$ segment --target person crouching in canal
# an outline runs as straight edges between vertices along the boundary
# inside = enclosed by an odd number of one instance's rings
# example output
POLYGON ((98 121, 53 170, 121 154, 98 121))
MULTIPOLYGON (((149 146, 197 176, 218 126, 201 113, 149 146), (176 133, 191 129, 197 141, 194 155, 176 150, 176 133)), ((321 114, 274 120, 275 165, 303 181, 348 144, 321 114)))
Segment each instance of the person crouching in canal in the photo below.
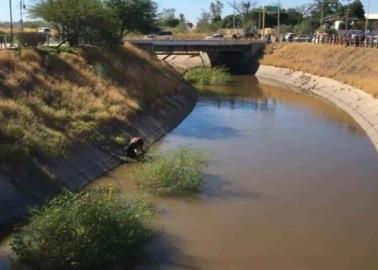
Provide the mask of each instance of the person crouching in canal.
POLYGON ((132 159, 140 161, 144 159, 144 140, 140 137, 134 137, 132 138, 131 138, 130 142, 124 151, 125 151, 127 157, 132 159))

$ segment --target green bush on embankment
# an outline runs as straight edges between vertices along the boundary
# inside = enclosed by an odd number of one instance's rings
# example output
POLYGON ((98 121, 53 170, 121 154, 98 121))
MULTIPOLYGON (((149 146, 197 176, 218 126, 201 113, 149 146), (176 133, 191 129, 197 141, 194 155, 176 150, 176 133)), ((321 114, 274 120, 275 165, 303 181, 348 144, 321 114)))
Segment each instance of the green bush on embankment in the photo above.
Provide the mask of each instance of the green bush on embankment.
POLYGON ((229 82, 230 80, 230 75, 225 68, 217 67, 212 68, 208 67, 195 67, 185 72, 184 77, 187 80, 200 85, 223 85, 229 82))
POLYGON ((144 247, 151 235, 150 223, 154 212, 151 204, 135 198, 122 195, 116 190, 111 188, 105 188, 85 192, 78 194, 67 192, 57 197, 39 210, 34 210, 29 224, 22 228, 13 238, 11 244, 19 262, 33 269, 48 270, 67 270, 76 269, 85 270, 110 269, 119 264, 132 264, 139 258, 144 247))
POLYGON ((153 157, 152 161, 146 163, 135 171, 135 176, 143 188, 154 194, 165 196, 171 196, 190 195, 199 192, 201 188, 203 180, 202 170, 207 166, 207 157, 200 151, 187 148, 180 148, 170 152, 164 153, 160 153, 153 157))

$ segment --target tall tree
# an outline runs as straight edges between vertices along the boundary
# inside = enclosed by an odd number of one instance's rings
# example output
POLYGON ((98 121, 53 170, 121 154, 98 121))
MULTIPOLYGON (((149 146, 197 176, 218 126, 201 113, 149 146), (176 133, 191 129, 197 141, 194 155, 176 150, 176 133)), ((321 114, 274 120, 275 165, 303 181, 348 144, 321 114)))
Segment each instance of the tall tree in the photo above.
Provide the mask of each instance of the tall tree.
POLYGON ((156 30, 157 5, 154 1, 150 0, 105 0, 105 4, 112 13, 113 17, 117 24, 117 33, 118 39, 122 39, 124 36, 133 31, 139 31, 145 33, 156 30))
POLYGON ((180 22, 184 22, 185 23, 186 22, 186 18, 184 14, 182 12, 181 14, 180 12, 179 17, 180 22))
POLYGON ((364 7, 360 0, 356 0, 350 4, 349 7, 349 17, 352 17, 360 19, 364 19, 365 17, 365 12, 364 7))
POLYGON ((175 27, 180 23, 180 21, 177 17, 176 19, 176 9, 172 8, 168 8, 168 9, 165 8, 159 13, 158 18, 159 16, 159 21, 162 26, 175 27))
POLYGON ((216 0, 212 2, 211 1, 210 7, 210 11, 212 18, 221 18, 223 13, 224 5, 221 0, 216 0))
POLYGON ((298 24, 302 22, 303 18, 303 13, 302 15, 301 11, 296 8, 290 8, 286 10, 281 10, 281 23, 285 25, 289 25, 293 26, 298 24))
POLYGON ((251 27, 252 28, 257 25, 255 25, 257 20, 254 15, 253 12, 253 7, 257 5, 257 1, 247 0, 243 0, 241 1, 237 1, 234 3, 230 1, 229 3, 231 7, 235 9, 235 10, 241 17, 242 26, 244 30, 251 31, 251 27))
POLYGON ((211 23, 212 15, 208 12, 206 10, 202 10, 200 17, 198 19, 197 23, 197 27, 196 27, 198 32, 202 32, 206 33, 211 31, 212 29, 211 23))
POLYGON ((78 44, 79 38, 85 35, 97 33, 101 29, 110 22, 107 18, 108 13, 103 6, 101 0, 38 0, 36 4, 30 8, 30 14, 36 18, 40 18, 52 24, 60 34, 64 35, 71 45, 74 46, 78 44))

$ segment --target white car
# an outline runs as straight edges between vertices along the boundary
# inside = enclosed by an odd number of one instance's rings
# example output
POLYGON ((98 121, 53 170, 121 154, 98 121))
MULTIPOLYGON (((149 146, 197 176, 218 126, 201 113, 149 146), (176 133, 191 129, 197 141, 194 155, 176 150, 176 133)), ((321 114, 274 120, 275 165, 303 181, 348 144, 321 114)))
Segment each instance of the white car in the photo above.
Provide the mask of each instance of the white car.
POLYGON ((286 33, 284 37, 285 39, 285 41, 293 41, 293 40, 295 36, 295 34, 290 32, 286 33))
POLYGON ((224 35, 220 33, 216 33, 211 36, 206 37, 205 39, 208 40, 219 40, 224 38, 224 35))
POLYGON ((155 40, 173 40, 173 33, 170 31, 164 31, 154 34, 150 34, 145 36, 144 39, 155 40))
POLYGON ((37 32, 40 33, 44 33, 49 34, 51 32, 50 28, 46 27, 39 27, 38 29, 37 27, 37 32))

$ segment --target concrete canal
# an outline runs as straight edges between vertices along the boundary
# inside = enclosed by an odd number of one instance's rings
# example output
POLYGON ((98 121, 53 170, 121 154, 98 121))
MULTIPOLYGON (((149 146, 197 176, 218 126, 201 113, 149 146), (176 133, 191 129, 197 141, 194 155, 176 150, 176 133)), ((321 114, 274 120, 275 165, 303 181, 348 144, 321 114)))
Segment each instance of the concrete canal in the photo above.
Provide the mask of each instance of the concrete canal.
MULTIPOLYGON (((301 269, 343 269, 376 269, 378 248, 378 216, 375 209, 378 204, 378 155, 369 139, 357 124, 344 112, 318 98, 302 95, 288 90, 261 84, 254 77, 237 77, 229 86, 203 90, 199 102, 190 116, 157 146, 163 150, 184 146, 203 149, 211 155, 211 161, 205 173, 205 183, 201 194, 197 198, 183 199, 164 199, 158 201, 158 223, 161 233, 147 249, 152 263, 139 269, 301 269)), ((127 177, 130 166, 123 166, 112 172, 106 177, 99 180, 99 184, 113 184, 127 190, 133 189, 127 177)))

